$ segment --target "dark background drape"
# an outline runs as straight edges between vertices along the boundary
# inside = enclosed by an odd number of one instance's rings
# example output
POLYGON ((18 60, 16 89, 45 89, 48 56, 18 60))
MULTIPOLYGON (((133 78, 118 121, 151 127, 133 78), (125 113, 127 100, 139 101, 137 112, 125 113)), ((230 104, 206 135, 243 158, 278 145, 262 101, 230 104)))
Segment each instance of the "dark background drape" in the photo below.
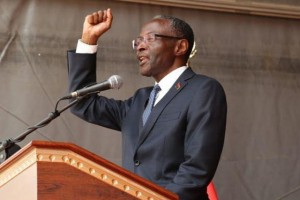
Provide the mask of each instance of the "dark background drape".
MULTIPOLYGON (((193 28, 195 33, 198 53, 192 61, 192 67, 196 72, 213 77, 220 81, 226 92, 228 103, 228 119, 225 144, 220 164, 213 180, 221 200, 300 199, 300 136, 299 131, 300 103, 300 31, 299 20, 292 19, 228 13, 113 1, 95 0, 38 0, 0 0, 0 140, 18 136, 29 127, 40 121, 53 111, 56 101, 67 93, 67 69, 66 50, 75 48, 77 41, 81 36, 82 25, 85 15, 99 9, 112 8, 114 16, 113 28, 105 35, 99 41, 97 74, 99 82, 116 73, 124 78, 124 86, 119 90, 104 91, 103 95, 118 99, 125 99, 131 96, 137 88, 154 84, 153 80, 139 75, 137 61, 131 47, 131 40, 138 35, 142 24, 158 14, 174 15, 187 21, 193 28)), ((32 140, 66 141, 79 145, 119 165, 121 161, 121 133, 87 123, 77 118, 66 111, 49 125, 30 134, 20 145, 23 146, 32 140)), ((68 103, 61 102, 60 108, 68 103)))

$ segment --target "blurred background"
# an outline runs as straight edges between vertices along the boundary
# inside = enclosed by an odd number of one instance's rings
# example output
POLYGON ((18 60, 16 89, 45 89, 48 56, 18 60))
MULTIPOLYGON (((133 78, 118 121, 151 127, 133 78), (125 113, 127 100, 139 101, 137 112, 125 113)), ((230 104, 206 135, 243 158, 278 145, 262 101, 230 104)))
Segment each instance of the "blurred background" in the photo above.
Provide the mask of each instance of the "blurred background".
MULTIPOLYGON (((191 64, 194 71, 213 77, 220 81, 226 92, 228 103, 228 118, 225 144, 220 163, 213 180, 220 200, 265 200, 282 199, 287 200, 300 199, 300 125, 299 121, 300 117, 300 2, 293 0, 275 0, 253 1, 249 0, 181 1, 162 1, 74 0, 0 0, 0 137, 0 141, 18 136, 31 126, 35 125, 53 111, 57 100, 67 94, 67 50, 76 48, 77 41, 80 37, 84 18, 87 14, 102 9, 111 8, 114 15, 113 25, 109 33, 101 38, 97 55, 98 65, 97 71, 98 81, 102 81, 117 73, 125 80, 122 89, 102 92, 105 96, 117 99, 127 99, 140 87, 154 84, 153 79, 142 77, 138 71, 138 65, 131 44, 132 39, 139 35, 140 27, 154 16, 160 14, 173 15, 186 21, 193 27, 198 51, 191 64)), ((19 143, 21 147, 34 140, 60 141, 73 143, 121 166, 121 133, 87 123, 74 116, 67 110, 47 126, 32 133, 23 141, 19 143)), ((69 102, 61 102, 59 108, 64 107, 69 102)))

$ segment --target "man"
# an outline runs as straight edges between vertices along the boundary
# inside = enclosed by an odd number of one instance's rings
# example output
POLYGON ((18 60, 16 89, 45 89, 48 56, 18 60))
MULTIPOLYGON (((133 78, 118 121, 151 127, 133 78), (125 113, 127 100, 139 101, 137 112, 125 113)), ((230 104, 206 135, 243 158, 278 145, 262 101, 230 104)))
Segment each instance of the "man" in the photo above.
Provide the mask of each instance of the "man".
MULTIPOLYGON (((201 75, 196 75, 191 68, 186 66, 194 41, 193 31, 184 21, 171 17, 161 16, 153 19, 142 27, 139 37, 133 41, 133 46, 136 51, 140 73, 144 76, 152 76, 159 87, 156 96, 151 94, 153 87, 141 88, 130 98, 124 101, 109 99, 102 96, 92 95, 77 104, 72 108, 72 112, 86 121, 122 132, 123 146, 123 167, 177 194, 182 200, 207 199, 206 188, 214 176, 220 157, 224 141, 227 108, 225 95, 222 86, 214 79, 201 75), (155 105, 150 105, 153 99, 155 105), (150 114, 148 118, 145 113, 150 114)), ((69 91, 74 91, 92 83, 96 82, 96 56, 97 42, 101 35, 110 29, 113 17, 111 9, 103 10, 87 16, 84 22, 82 38, 78 41, 77 52, 68 51, 69 75, 69 91)))

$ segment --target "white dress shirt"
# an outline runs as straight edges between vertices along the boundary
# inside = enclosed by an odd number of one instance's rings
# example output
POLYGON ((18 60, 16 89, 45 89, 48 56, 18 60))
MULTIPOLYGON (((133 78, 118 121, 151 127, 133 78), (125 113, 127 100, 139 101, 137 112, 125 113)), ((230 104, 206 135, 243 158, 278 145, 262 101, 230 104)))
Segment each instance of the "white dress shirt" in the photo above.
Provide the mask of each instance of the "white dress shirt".
POLYGON ((183 66, 174 70, 168 74, 162 79, 161 79, 159 83, 154 83, 159 85, 161 89, 158 93, 156 97, 156 99, 154 105, 156 105, 165 95, 167 93, 178 78, 188 67, 187 66, 183 66))

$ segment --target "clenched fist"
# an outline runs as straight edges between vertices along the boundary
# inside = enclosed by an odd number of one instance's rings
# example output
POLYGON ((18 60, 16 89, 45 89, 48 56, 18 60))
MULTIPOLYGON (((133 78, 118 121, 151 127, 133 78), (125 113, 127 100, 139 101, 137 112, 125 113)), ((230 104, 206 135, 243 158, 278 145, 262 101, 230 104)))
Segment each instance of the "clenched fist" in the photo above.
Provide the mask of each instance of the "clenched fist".
POLYGON ((108 30, 109 30, 112 24, 113 16, 110 8, 106 10, 100 10, 91 14, 86 16, 85 19, 83 27, 82 38, 81 37, 82 42, 83 42, 90 45, 96 45, 98 40, 100 36, 108 30))

